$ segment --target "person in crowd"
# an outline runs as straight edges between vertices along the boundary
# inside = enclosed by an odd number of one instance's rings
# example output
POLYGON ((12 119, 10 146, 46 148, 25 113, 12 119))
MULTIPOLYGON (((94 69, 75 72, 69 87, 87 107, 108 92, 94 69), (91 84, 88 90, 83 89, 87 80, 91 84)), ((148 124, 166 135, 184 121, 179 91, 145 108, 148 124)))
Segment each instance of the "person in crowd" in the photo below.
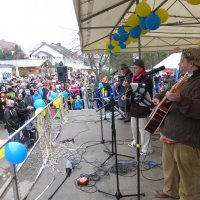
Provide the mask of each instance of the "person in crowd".
POLYGON ((6 91, 0 91, 0 121, 4 122, 4 119, 3 114, 6 107, 6 103, 7 99, 6 91))
POLYGON ((17 90, 17 85, 15 84, 13 84, 12 87, 13 92, 16 94, 18 89, 17 90))
POLYGON ((40 94, 43 99, 43 85, 40 81, 40 84, 39 82, 37 86, 38 88, 38 94, 40 94))
POLYGON ((79 95, 77 95, 75 100, 74 101, 74 110, 79 110, 83 109, 83 104, 82 100, 81 100, 79 95))
POLYGON ((33 99, 34 102, 39 99, 42 99, 42 96, 38 93, 38 89, 35 88, 34 91, 34 95, 32 95, 33 99))
MULTIPOLYGON (((6 125, 6 129, 7 129, 9 135, 13 135, 11 134, 14 133, 19 127, 19 120, 17 112, 15 108, 14 107, 14 101, 10 99, 9 98, 6 102, 6 108, 4 112, 4 117, 6 125)), ((12 140, 16 142, 20 142, 20 135, 18 134, 14 136, 12 140)))
POLYGON ((87 98, 87 103, 88 109, 94 109, 94 97, 93 93, 94 91, 93 86, 95 85, 91 84, 89 85, 87 85, 87 95, 86 100, 87 98))
MULTIPOLYGON (((130 147, 135 147, 137 143, 137 116, 139 119, 139 139, 141 147, 140 155, 147 155, 153 153, 152 148, 150 140, 150 135, 144 128, 148 120, 148 117, 151 111, 149 106, 138 104, 138 106, 135 97, 138 98, 134 95, 137 93, 133 93, 131 97, 131 130, 133 135, 133 139, 131 143, 127 145, 130 147)), ((145 85, 145 92, 139 95, 145 95, 146 92, 148 92, 152 99, 153 95, 153 82, 151 78, 144 75, 146 73, 145 68, 144 61, 140 59, 136 59, 134 63, 133 64, 133 69, 134 75, 132 79, 132 83, 144 83, 145 85)))
POLYGON ((22 94, 23 98, 25 97, 25 92, 26 84, 25 83, 21 83, 19 88, 18 91, 18 92, 22 94))
POLYGON ((154 83, 155 92, 158 93, 159 93, 161 82, 161 77, 159 73, 157 73, 154 77, 153 79, 154 83))
MULTIPOLYGON (((33 110, 33 107, 31 106, 26 106, 21 93, 17 93, 16 96, 14 104, 14 106, 17 112, 19 119, 19 125, 21 126, 25 124, 26 120, 28 120, 28 114, 30 110, 33 110)), ((26 129, 25 127, 22 131, 26 146, 29 147, 31 143, 30 142, 29 134, 27 130, 26 129)))
POLYGON ((49 90, 48 90, 46 82, 45 84, 44 82, 42 90, 43 94, 43 98, 46 102, 47 101, 47 97, 49 90))
POLYGON ((30 90, 31 97, 33 94, 34 96, 34 89, 35 89, 33 84, 31 84, 30 83, 29 88, 26 88, 30 90))
POLYGON ((130 121, 130 92, 127 93, 123 95, 122 94, 126 92, 126 91, 130 89, 130 83, 132 79, 133 74, 127 65, 127 64, 123 63, 125 64, 121 64, 122 76, 120 76, 118 81, 116 82, 115 83, 115 87, 120 97, 119 97, 118 101, 118 105, 121 110, 125 113, 125 117, 123 116, 117 119, 121 120, 125 120, 123 121, 128 122, 130 121), (122 96, 120 96, 121 94, 122 96))
POLYGON ((96 80, 95 76, 91 76, 91 79, 89 79, 89 84, 93 84, 94 86, 94 90, 97 90, 99 85, 98 81, 96 80))
POLYGON ((34 103, 33 98, 30 93, 30 89, 26 89, 25 91, 25 95, 24 99, 25 105, 26 107, 30 106, 34 107, 34 103))
POLYGON ((12 86, 8 87, 7 92, 7 99, 11 99, 14 100, 15 98, 15 91, 14 93, 13 89, 12 86))
MULTIPOLYGON (((162 124, 160 129, 161 135, 160 139, 163 143, 162 160, 163 165, 164 181, 163 189, 153 191, 156 198, 168 198, 172 197, 177 198, 180 200, 197 200, 197 194, 199 190, 199 181, 200 175, 199 171, 200 167, 200 99, 200 49, 190 48, 183 50, 179 65, 181 74, 189 73, 189 76, 185 83, 181 88, 168 91, 165 95, 166 99, 172 102, 172 106, 162 124)), ((153 100, 154 104, 158 104, 162 98, 162 95, 157 95, 153 100)))

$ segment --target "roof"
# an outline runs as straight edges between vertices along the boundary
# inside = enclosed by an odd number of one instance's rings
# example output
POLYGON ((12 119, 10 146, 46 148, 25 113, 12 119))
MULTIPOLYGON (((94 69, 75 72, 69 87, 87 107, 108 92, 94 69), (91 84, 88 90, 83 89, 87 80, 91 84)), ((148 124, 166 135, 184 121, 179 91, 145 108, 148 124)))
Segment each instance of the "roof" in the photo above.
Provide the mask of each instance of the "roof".
POLYGON ((0 66, 6 65, 16 67, 36 67, 41 66, 46 62, 49 60, 40 60, 42 59, 38 60, 35 59, 31 60, 27 60, 23 59, 25 60, 6 60, 0 61, 0 66))
POLYGON ((61 43, 57 43, 56 45, 55 43, 49 44, 45 43, 47 42, 42 42, 42 44, 36 49, 32 52, 30 56, 34 54, 36 51, 37 53, 36 55, 40 54, 38 53, 43 53, 51 57, 52 56, 54 56, 48 53, 50 52, 42 51, 37 52, 40 48, 46 45, 47 46, 60 54, 64 55, 63 56, 63 57, 70 58, 74 60, 79 60, 83 62, 84 58, 83 60, 83 57, 79 56, 77 52, 73 52, 61 45, 61 43))
POLYGON ((161 66, 165 66, 166 69, 179 69, 179 64, 181 56, 182 53, 174 53, 172 54, 159 63, 152 68, 157 68, 161 66))
MULTIPOLYGON (((44 42, 42 42, 42 44, 31 53, 31 55, 33 54, 41 48, 41 47, 46 45, 47 46, 61 54, 65 57, 70 57, 70 56, 72 57, 75 53, 72 52, 68 49, 61 45, 61 43, 56 43, 58 44, 52 43, 53 44, 48 44, 44 42)), ((48 52, 44 52, 44 50, 43 53, 49 54, 48 52)), ((38 52, 37 54, 41 52, 42 52, 42 51, 38 52)))
MULTIPOLYGON (((112 34, 116 33, 118 27, 124 25, 130 15, 135 13, 136 4, 136 0, 93 0, 87 1, 73 0, 77 19, 79 26, 79 32, 82 52, 105 52, 106 46, 112 34)), ((167 10, 169 14, 168 20, 159 27, 159 29, 152 31, 141 37, 141 51, 145 52, 162 51, 170 51, 177 47, 182 49, 190 47, 197 47, 197 44, 200 40, 200 5, 191 5, 185 0, 147 0, 147 2, 155 12, 158 8, 163 8, 167 10)), ((120 52, 138 52, 138 42, 132 43, 120 52)))

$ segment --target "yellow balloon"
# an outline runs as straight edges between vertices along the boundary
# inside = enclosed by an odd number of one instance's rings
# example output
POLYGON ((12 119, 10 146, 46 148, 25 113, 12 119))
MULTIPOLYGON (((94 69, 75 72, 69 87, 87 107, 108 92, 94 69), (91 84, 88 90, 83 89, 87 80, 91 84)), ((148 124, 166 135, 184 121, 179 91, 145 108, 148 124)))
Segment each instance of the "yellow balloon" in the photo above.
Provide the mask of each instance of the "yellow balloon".
MULTIPOLYGON (((4 152, 5 146, 1 148, 0 151, 0 158, 1 160, 4 156, 4 152)), ((3 140, 0 140, 0 144, 4 143, 3 142, 3 140)))
POLYGON ((55 107, 59 107, 61 105, 61 101, 59 97, 58 99, 56 99, 53 103, 53 104, 55 107))
POLYGON ((131 42, 133 42, 133 43, 138 41, 138 38, 134 38, 130 37, 131 42))
POLYGON ((111 43, 114 47, 118 45, 119 43, 119 41, 112 40, 111 43))
POLYGON ((126 24, 132 27, 132 28, 138 26, 140 22, 140 21, 139 17, 135 14, 132 14, 132 16, 131 14, 127 20, 126 24))
MULTIPOLYGON (((43 108, 41 107, 35 110, 35 115, 38 115, 39 114, 42 109, 43 111, 43 108)), ((43 116, 46 116, 47 112, 46 108, 43 112, 43 116)))
POLYGON ((129 45, 131 42, 131 38, 130 35, 125 43, 127 45, 129 45))
POLYGON ((43 116, 45 117, 47 113, 47 109, 46 108, 43 112, 43 116))
POLYGON ((142 3, 138 3, 136 7, 136 12, 140 17, 144 17, 148 16, 151 12, 151 7, 145 2, 140 2, 142 3))
POLYGON ((119 50, 121 50, 119 46, 115 46, 113 50, 112 48, 112 53, 116 53, 121 51, 119 50))
POLYGON ((193 5, 197 5, 200 4, 200 0, 187 0, 188 3, 193 5))
POLYGON ((168 17, 168 11, 162 8, 158 9, 155 13, 160 17, 161 21, 161 23, 163 23, 167 21, 168 17))
POLYGON ((142 33, 140 34, 144 35, 149 32, 151 31, 148 29, 145 30, 142 30, 142 33))
POLYGON ((134 27, 131 26, 127 23, 125 23, 124 26, 124 28, 126 32, 130 32, 130 30, 134 27))

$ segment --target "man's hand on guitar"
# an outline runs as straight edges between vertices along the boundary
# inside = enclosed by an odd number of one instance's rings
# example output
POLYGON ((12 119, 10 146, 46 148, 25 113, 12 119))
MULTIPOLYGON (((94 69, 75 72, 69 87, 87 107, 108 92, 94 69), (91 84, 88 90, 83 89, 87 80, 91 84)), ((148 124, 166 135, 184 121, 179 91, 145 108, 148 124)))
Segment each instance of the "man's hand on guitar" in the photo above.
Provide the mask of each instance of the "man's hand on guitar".
POLYGON ((161 101, 157 98, 153 98, 153 100, 152 101, 155 106, 159 104, 160 102, 161 101))
POLYGON ((174 91, 172 92, 168 91, 165 95, 168 100, 174 102, 179 102, 181 99, 180 92, 178 91, 174 91))

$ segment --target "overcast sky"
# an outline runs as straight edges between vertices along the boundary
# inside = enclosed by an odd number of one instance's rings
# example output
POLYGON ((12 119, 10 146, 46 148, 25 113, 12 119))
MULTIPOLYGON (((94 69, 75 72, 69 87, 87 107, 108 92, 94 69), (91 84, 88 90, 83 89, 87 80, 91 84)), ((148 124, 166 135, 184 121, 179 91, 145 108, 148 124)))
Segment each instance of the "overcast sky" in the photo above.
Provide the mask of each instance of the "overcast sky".
POLYGON ((1 9, 0 14, 0 39, 2 39, 19 44, 23 49, 25 53, 29 53, 33 48, 35 48, 43 42, 52 43, 62 43, 63 46, 71 48, 73 47, 73 42, 72 42, 75 37, 78 38, 77 33, 78 28, 74 10, 72 0, 2 0, 0 5, 1 9))

